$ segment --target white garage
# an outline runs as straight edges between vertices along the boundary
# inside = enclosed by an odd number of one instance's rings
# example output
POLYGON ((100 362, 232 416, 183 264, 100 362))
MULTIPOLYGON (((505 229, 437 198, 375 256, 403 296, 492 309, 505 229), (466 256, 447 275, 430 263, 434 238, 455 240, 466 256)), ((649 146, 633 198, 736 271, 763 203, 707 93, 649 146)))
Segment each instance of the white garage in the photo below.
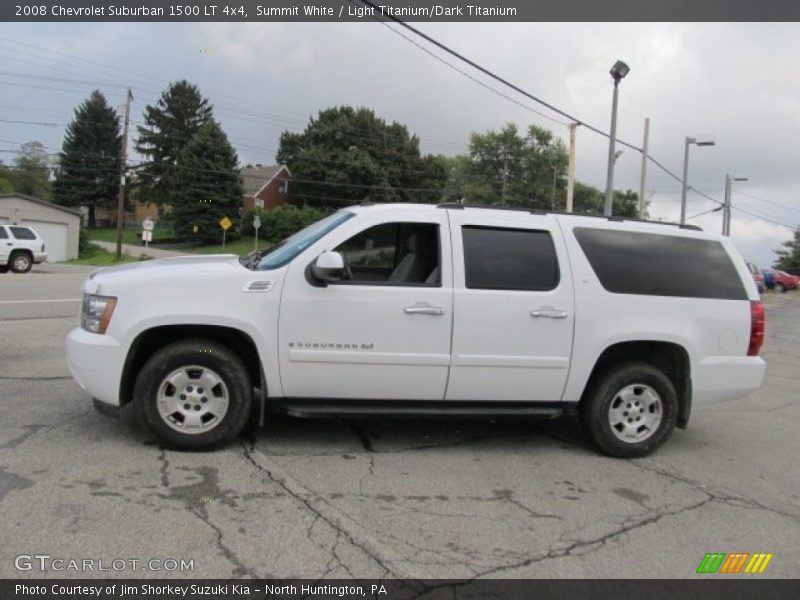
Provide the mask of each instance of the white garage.
POLYGON ((48 256, 48 262, 57 262, 72 259, 78 257, 78 245, 80 226, 80 213, 76 211, 29 196, 14 193, 0 194, 0 222, 14 224, 26 225, 35 229, 44 240, 48 256))

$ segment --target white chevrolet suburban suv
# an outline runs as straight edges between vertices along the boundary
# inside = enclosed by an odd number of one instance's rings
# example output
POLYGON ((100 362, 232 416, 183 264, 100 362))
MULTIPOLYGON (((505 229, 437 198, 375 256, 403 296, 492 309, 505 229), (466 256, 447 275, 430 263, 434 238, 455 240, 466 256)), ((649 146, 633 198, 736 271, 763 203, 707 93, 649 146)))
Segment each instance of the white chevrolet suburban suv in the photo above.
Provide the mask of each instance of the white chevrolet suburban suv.
POLYGON ((32 227, 20 225, 6 225, 0 224, 0 272, 6 272, 9 268, 16 273, 26 273, 31 270, 32 266, 43 262, 47 260, 46 246, 43 240, 32 227))
POLYGON ((252 413, 279 412, 296 416, 462 416, 555 417, 576 408, 587 435, 603 453, 621 457, 643 456, 659 447, 677 426, 686 427, 692 404, 736 398, 760 387, 766 366, 758 356, 764 333, 764 310, 746 264, 728 239, 689 227, 607 218, 456 205, 359 205, 333 213, 261 254, 181 257, 101 269, 84 282, 81 324, 67 335, 67 358, 72 375, 104 411, 132 402, 158 439, 171 447, 197 448, 221 444, 237 436, 252 413))

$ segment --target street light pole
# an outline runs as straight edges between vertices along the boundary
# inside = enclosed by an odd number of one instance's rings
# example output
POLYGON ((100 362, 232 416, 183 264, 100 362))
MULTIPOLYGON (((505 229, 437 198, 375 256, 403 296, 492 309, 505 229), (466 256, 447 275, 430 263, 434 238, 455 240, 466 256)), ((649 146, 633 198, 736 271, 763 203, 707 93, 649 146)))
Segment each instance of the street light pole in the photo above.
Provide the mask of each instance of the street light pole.
POLYGON ((684 225, 686 221, 686 212, 688 185, 688 171, 689 147, 692 143, 698 146, 714 146, 715 142, 711 139, 699 140, 696 138, 687 136, 685 139, 685 148, 682 186, 681 205, 680 224, 684 225))
POLYGON ((618 97, 618 92, 619 82, 629 73, 630 69, 624 62, 618 60, 611 68, 610 73, 614 81, 610 135, 609 140, 609 147, 606 188, 604 208, 604 216, 611 216, 613 207, 613 186, 615 155, 618 97))
POLYGON ((689 148, 692 138, 686 136, 685 143, 685 147, 683 171, 681 201, 680 224, 684 225, 686 221, 686 207, 687 201, 688 179, 688 170, 689 148))

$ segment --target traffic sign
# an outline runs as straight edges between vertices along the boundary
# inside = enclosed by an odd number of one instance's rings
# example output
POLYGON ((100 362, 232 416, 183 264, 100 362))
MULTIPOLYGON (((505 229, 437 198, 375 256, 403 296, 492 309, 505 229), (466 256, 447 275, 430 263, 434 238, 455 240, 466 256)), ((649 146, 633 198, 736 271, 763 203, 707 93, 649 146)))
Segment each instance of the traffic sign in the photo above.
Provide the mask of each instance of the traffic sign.
POLYGON ((226 216, 219 221, 220 226, 223 230, 227 231, 232 225, 233 224, 231 220, 226 216))
POLYGON ((255 229, 259 229, 261 225, 261 221, 260 216, 256 215, 253 220, 253 226, 255 229))
POLYGON ((148 217, 143 220, 142 225, 143 230, 147 232, 151 232, 154 228, 154 224, 153 220, 148 217))

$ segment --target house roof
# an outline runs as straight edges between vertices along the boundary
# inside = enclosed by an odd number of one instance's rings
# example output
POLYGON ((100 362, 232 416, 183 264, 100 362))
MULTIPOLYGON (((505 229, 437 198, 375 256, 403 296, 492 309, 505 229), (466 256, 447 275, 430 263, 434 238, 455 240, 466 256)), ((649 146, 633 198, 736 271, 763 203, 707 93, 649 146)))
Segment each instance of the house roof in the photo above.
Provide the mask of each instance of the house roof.
POLYGON ((11 193, 0 193, 0 202, 5 199, 10 199, 12 198, 21 199, 41 205, 46 207, 64 212, 72 215, 81 216, 80 212, 72 209, 45 201, 28 195, 13 192, 11 193))
POLYGON ((288 168, 284 165, 273 165, 271 166, 264 166, 246 167, 241 170, 245 195, 254 196, 267 185, 284 169, 290 175, 288 168))

